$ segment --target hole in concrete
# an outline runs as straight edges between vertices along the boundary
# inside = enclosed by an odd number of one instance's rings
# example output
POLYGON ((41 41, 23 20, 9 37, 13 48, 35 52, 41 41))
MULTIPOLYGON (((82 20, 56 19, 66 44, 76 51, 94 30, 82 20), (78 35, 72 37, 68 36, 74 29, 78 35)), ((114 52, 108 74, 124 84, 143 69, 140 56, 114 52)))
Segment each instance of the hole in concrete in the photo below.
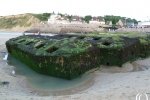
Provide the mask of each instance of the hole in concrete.
POLYGON ((21 43, 25 41, 26 40, 19 40, 18 43, 21 43))
POLYGON ((26 45, 29 45, 33 43, 33 41, 29 41, 31 42, 26 43, 26 45))
POLYGON ((44 46, 46 44, 42 43, 38 45, 34 48, 36 48, 38 49, 44 46))
POLYGON ((82 36, 78 37, 78 39, 84 39, 85 37, 86 36, 82 36))
POLYGON ((105 64, 108 66, 111 64, 108 62, 105 64))
POLYGON ((101 44, 108 46, 112 43, 109 41, 105 41, 101 44))
POLYGON ((94 37, 93 40, 99 40, 101 38, 99 37, 94 37))
POLYGON ((71 36, 68 36, 68 38, 72 38, 74 36, 69 35, 71 36))
POLYGON ((135 52, 131 51, 131 55, 134 55, 134 53, 135 52))
POLYGON ((51 53, 57 50, 58 50, 58 48, 54 46, 49 48, 46 50, 48 53, 51 53))
POLYGON ((63 37, 65 35, 60 35, 58 36, 63 37))

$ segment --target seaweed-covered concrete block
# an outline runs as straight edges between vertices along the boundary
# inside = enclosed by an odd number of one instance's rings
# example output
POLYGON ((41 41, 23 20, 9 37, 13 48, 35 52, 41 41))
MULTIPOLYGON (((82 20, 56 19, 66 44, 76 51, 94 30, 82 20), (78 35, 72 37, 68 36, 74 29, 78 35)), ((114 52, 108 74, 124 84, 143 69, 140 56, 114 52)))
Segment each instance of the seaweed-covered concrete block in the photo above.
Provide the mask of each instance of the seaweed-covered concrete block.
MULTIPOLYGON (((13 56, 29 66, 31 68, 37 72, 44 74, 67 79, 72 79, 77 77, 81 75, 87 71, 93 68, 99 67, 101 64, 108 65, 117 65, 121 66, 124 63, 128 61, 136 58, 140 56, 141 55, 145 55, 145 53, 149 48, 150 42, 148 38, 142 37, 143 38, 135 37, 127 37, 123 35, 106 36, 100 35, 59 35, 53 36, 29 35, 24 35, 26 36, 22 36, 15 38, 11 39, 6 42, 6 46, 9 53, 13 56)), ((146 55, 150 53, 148 52, 147 51, 146 55)))

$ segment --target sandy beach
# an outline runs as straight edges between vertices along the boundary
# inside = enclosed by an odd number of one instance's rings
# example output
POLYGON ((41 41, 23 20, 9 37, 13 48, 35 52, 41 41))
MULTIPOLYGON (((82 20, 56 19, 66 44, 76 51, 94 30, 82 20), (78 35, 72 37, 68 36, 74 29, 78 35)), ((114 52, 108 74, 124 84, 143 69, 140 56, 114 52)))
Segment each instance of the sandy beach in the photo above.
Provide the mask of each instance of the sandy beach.
MULTIPOLYGON (((9 39, 20 35, 22 34, 12 34, 7 34, 2 33, 4 34, 0 34, 0 82, 5 81, 7 81, 11 83, 7 86, 0 85, 0 100, 136 100, 136 95, 139 93, 146 93, 150 99, 150 71, 150 58, 142 59, 137 60, 133 62, 129 62, 125 63, 122 67, 112 66, 114 67, 102 66, 98 69, 92 73, 95 77, 90 81, 92 81, 92 85, 88 85, 90 82, 87 81, 87 88, 85 88, 81 91, 80 92, 77 86, 76 89, 72 89, 72 91, 78 90, 78 91, 71 94, 60 95, 56 96, 53 95, 49 96, 41 96, 39 95, 34 91, 27 86, 26 81, 26 77, 19 75, 13 76, 11 73, 14 67, 12 66, 7 65, 6 61, 3 60, 4 54, 6 51, 5 42, 9 39)), ((146 99, 142 99, 140 100, 144 100, 146 99)))

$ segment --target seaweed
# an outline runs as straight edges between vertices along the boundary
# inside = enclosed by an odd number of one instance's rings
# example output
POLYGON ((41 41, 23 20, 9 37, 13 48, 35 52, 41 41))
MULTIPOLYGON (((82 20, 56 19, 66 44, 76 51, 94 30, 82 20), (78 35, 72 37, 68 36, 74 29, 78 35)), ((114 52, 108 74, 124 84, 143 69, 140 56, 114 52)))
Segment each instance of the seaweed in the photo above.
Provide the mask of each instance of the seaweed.
POLYGON ((6 44, 7 49, 10 54, 24 63, 34 70, 39 73, 67 79, 73 79, 94 68, 99 67, 101 66, 99 65, 104 65, 111 66, 116 65, 120 66, 124 63, 128 61, 133 60, 139 57, 146 57, 150 55, 150 37, 149 35, 137 34, 135 37, 135 33, 131 34, 127 33, 101 34, 96 33, 98 34, 75 35, 58 35, 52 36, 32 35, 28 35, 22 36, 8 40, 6 44))

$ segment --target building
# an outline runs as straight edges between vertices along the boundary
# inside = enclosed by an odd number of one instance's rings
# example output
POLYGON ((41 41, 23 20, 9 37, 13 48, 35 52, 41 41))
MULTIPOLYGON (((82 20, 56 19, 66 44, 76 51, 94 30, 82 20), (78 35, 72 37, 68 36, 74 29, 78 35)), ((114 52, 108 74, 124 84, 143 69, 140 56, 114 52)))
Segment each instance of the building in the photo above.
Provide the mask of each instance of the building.
POLYGON ((82 17, 76 16, 72 16, 71 19, 71 24, 83 24, 82 17))
POLYGON ((120 28, 125 26, 125 22, 124 24, 123 20, 120 19, 116 24, 119 28, 120 26, 120 28))
POLYGON ((126 22, 126 27, 131 28, 133 28, 137 26, 134 22, 126 22))
POLYGON ((70 22, 68 21, 70 20, 65 17, 61 17, 60 15, 53 14, 53 16, 52 14, 48 20, 48 23, 51 24, 69 24, 70 22))
POLYGON ((92 17, 92 20, 89 21, 89 24, 93 24, 104 25, 105 23, 104 19, 101 17, 92 17))
POLYGON ((108 21, 107 20, 106 25, 112 26, 112 24, 113 26, 112 21, 108 21))
POLYGON ((150 21, 147 21, 143 22, 139 22, 138 25, 139 28, 150 28, 150 21))

